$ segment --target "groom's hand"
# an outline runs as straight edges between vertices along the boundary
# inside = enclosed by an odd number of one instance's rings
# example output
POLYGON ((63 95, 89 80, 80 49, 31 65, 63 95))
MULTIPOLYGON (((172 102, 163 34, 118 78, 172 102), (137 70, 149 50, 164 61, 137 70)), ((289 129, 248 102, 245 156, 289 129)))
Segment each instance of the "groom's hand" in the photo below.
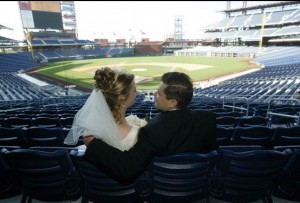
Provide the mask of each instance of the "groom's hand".
POLYGON ((83 142, 84 140, 84 143, 87 147, 89 143, 94 139, 95 139, 95 137, 91 135, 89 136, 85 136, 83 142))

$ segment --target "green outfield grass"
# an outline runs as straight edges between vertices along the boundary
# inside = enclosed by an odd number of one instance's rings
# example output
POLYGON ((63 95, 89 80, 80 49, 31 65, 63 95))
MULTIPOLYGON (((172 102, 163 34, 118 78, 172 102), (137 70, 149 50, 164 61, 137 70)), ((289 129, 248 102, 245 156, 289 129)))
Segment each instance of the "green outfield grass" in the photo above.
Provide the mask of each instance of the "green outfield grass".
POLYGON ((248 60, 239 58, 223 58, 199 57, 157 56, 159 57, 135 57, 113 58, 88 59, 84 60, 65 61, 49 63, 34 72, 44 75, 63 82, 92 89, 94 71, 98 68, 106 66, 111 67, 119 67, 135 74, 137 78, 144 77, 150 78, 151 81, 137 83, 137 90, 151 90, 156 89, 158 84, 160 81, 160 77, 163 73, 171 71, 178 71, 187 73, 191 77, 194 82, 199 81, 203 81, 230 74, 247 70, 255 67, 251 66, 248 60))

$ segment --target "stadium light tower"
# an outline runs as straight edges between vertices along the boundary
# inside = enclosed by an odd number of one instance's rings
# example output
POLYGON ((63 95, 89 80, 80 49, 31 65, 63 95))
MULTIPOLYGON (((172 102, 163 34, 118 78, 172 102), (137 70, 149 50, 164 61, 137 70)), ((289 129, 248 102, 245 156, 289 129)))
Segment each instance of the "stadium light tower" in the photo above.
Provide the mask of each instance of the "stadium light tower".
POLYGON ((175 16, 174 31, 174 38, 175 42, 177 40, 182 40, 183 38, 182 24, 183 18, 182 20, 182 16, 178 15, 175 16))
MULTIPOLYGON (((231 9, 231 1, 227 1, 227 5, 226 9, 231 9)), ((247 1, 243 1, 243 6, 241 7, 246 8, 247 6, 247 1)))
POLYGON ((264 31, 265 19, 266 12, 263 12, 262 18, 261 31, 259 45, 259 52, 257 53, 262 54, 262 50, 263 38, 264 31))
MULTIPOLYGON (((231 9, 231 1, 227 1, 227 5, 226 8, 227 10, 231 9)), ((247 1, 243 1, 243 3, 242 7, 245 8, 247 7, 247 1)), ((245 11, 242 12, 245 13, 245 11)))
MULTIPOLYGON (((247 6, 247 1, 243 1, 243 8, 246 8, 247 6)), ((246 14, 246 10, 245 10, 241 13, 246 14)))
POLYGON ((231 8, 231 1, 227 1, 227 5, 226 8, 227 10, 231 8))
POLYGON ((135 41, 135 36, 132 29, 130 28, 128 29, 129 33, 129 41, 131 42, 135 41))

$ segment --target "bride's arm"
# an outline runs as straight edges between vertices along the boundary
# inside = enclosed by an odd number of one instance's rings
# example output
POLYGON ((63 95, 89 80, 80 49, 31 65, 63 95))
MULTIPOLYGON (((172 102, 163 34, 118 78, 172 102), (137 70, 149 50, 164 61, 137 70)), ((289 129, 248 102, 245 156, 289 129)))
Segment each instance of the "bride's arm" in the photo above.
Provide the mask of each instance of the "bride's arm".
POLYGON ((95 137, 91 135, 87 136, 84 136, 84 140, 83 140, 85 145, 88 146, 90 142, 94 139, 95 139, 95 137))
POLYGON ((107 144, 99 139, 95 139, 91 137, 86 138, 85 142, 88 146, 84 156, 91 162, 101 169, 117 179, 122 182, 132 182, 140 174, 144 171, 154 154, 156 150, 147 140, 143 139, 143 132, 141 129, 138 141, 132 148, 127 151, 121 151, 107 144))

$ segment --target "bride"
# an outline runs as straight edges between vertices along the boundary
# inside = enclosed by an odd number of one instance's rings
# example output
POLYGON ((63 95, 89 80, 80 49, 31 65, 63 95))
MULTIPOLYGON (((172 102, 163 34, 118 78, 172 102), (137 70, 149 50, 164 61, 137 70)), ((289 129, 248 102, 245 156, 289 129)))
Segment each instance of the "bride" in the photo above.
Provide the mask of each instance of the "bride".
POLYGON ((64 142, 65 144, 72 145, 76 145, 80 136, 88 136, 92 135, 99 139, 101 139, 110 145, 123 151, 130 149, 137 141, 137 135, 140 127, 146 125, 146 121, 139 119, 135 116, 132 115, 125 118, 126 110, 134 104, 136 96, 136 88, 134 79, 134 75, 125 71, 121 70, 105 67, 96 70, 94 77, 95 82, 94 87, 95 87, 91 94, 81 109, 76 114, 74 118, 73 124, 64 142))

